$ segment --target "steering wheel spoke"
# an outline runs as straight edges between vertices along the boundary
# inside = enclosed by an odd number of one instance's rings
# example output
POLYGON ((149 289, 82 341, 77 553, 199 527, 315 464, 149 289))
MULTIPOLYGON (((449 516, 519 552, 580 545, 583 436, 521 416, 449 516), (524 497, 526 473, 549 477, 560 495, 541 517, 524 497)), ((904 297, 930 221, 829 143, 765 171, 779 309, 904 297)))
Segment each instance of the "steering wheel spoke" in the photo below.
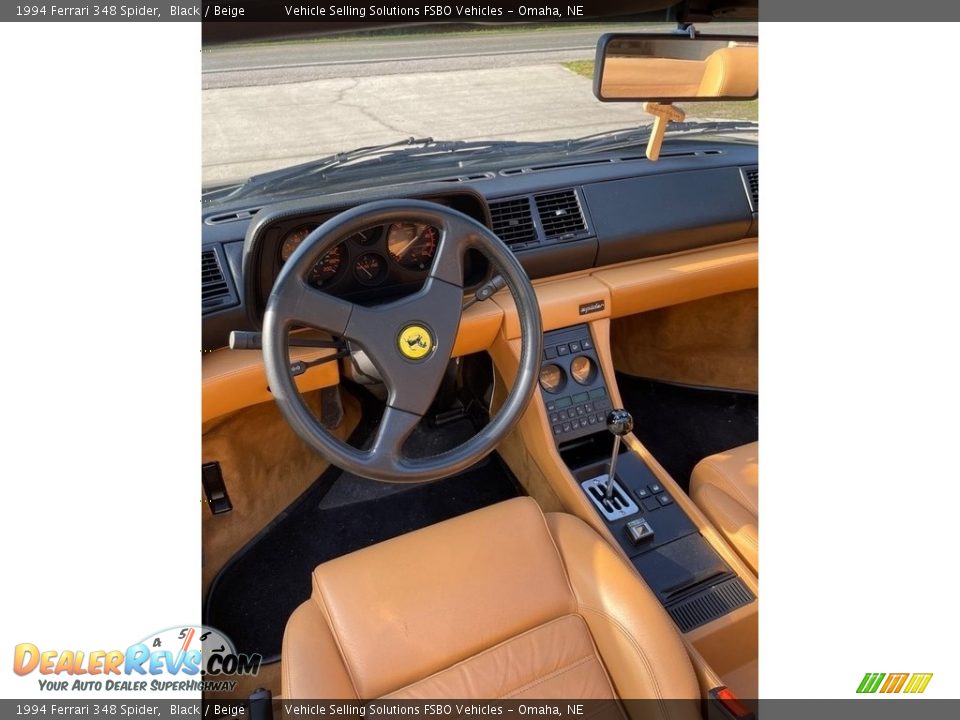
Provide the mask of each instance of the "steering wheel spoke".
POLYGON ((477 242, 477 232, 474 223, 468 223, 458 217, 444 218, 442 225, 442 235, 430 269, 428 273, 429 278, 439 280, 458 287, 463 287, 464 269, 464 258, 466 249, 477 242))
POLYGON ((337 336, 343 336, 355 307, 353 304, 317 289, 311 286, 299 277, 293 277, 295 291, 284 294, 276 299, 273 306, 274 311, 285 317, 294 325, 306 326, 326 331, 337 336))
POLYGON ((376 435, 368 452, 369 458, 368 462, 371 470, 379 469, 395 471, 402 466, 403 450, 404 444, 413 432, 423 417, 415 413, 408 412, 388 405, 385 410, 380 422, 376 435))
POLYGON ((262 342, 268 383, 281 412, 297 434, 332 463, 355 474, 383 481, 418 482, 436 479, 462 471, 487 455, 518 421, 535 390, 542 351, 542 330, 535 291, 516 257, 490 230, 467 216, 439 204, 421 201, 387 201, 368 203, 339 214, 311 232, 281 269, 268 299, 263 321, 262 342), (516 379, 497 415, 472 439, 458 447, 432 457, 413 460, 403 455, 403 446, 433 402, 452 357, 463 307, 465 255, 469 248, 477 248, 496 265, 515 299, 522 330, 521 357, 516 379), (288 355, 288 333, 296 324, 321 329, 348 341, 352 353, 363 351, 377 369, 387 388, 387 406, 371 446, 367 451, 351 447, 332 436, 314 416, 293 382, 288 355), (411 295, 373 308, 356 305, 310 286, 305 279, 316 262, 346 237, 369 227, 396 221, 397 217, 428 223, 442 230, 439 244, 422 289, 411 295))

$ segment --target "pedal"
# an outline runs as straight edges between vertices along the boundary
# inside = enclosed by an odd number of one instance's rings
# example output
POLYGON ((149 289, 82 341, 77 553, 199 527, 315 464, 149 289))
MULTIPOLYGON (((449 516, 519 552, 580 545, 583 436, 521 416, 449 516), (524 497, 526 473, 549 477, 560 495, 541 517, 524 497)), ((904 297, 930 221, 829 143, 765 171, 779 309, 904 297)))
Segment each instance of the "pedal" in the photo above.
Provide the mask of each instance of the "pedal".
POLYGON ((332 430, 340 426, 344 418, 344 410, 339 386, 321 388, 320 394, 321 406, 321 422, 325 428, 332 430))

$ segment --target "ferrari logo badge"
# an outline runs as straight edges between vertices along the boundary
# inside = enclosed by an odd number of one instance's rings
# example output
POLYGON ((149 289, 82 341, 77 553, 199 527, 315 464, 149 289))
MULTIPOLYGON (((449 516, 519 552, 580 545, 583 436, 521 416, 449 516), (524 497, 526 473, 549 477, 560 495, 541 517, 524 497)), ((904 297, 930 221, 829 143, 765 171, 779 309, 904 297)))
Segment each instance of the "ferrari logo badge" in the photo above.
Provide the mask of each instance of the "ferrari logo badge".
POLYGON ((398 337, 398 347, 403 356, 411 360, 421 360, 427 357, 434 348, 434 341, 430 332, 426 327, 418 324, 410 324, 403 328, 398 337))

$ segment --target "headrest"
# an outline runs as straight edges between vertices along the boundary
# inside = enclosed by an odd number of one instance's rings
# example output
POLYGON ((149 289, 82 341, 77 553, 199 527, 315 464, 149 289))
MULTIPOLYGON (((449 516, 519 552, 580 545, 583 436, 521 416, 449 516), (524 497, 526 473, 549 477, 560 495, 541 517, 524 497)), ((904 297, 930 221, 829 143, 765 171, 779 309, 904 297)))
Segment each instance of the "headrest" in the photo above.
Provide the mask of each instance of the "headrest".
POLYGON ((751 98, 758 94, 758 47, 746 45, 722 48, 713 52, 705 61, 706 65, 699 89, 698 95, 702 97, 726 97, 751 98))

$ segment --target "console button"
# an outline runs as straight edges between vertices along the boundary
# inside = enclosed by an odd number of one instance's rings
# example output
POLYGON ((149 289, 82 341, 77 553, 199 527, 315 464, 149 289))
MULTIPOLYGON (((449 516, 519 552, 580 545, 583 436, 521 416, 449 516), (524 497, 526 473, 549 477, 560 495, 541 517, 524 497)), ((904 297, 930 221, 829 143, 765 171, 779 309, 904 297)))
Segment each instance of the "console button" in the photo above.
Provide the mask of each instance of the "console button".
POLYGON ((555 412, 554 412, 549 415, 551 423, 555 423, 559 421, 560 420, 559 413, 555 412))
POLYGON ((546 360, 551 360, 557 358, 557 352, 555 347, 549 347, 544 349, 544 355, 546 360))
POLYGON ((642 487, 635 490, 634 493, 637 498, 641 500, 645 498, 650 497, 650 493, 646 488, 642 487))
POLYGON ((581 343, 574 341, 569 344, 569 348, 571 353, 577 353, 581 351, 581 343))
POLYGON ((559 424, 554 424, 552 428, 554 434, 556 435, 561 433, 562 431, 562 426, 559 424))
POLYGON ((656 498, 662 506, 666 506, 672 503, 673 501, 671 497, 665 493, 662 493, 655 496, 656 498))
POLYGON ((645 510, 650 511, 656 510, 660 507, 660 503, 656 499, 652 497, 647 497, 649 498, 644 498, 641 502, 645 510))
POLYGON ((625 526, 628 536, 634 544, 639 544, 645 540, 651 539, 654 535, 654 531, 645 517, 641 517, 629 521, 625 526))
POLYGON ((570 422, 566 422, 562 424, 562 431, 565 432, 569 432, 572 428, 570 422))
POLYGON ((568 346, 566 344, 557 346, 557 350, 558 356, 563 356, 568 355, 570 351, 568 346))
POLYGON ((661 485, 657 483, 652 483, 648 485, 649 490, 654 494, 663 492, 664 491, 661 485))
POLYGON ((590 339, 585 339, 581 341, 581 348, 584 350, 588 350, 594 348, 590 339))

